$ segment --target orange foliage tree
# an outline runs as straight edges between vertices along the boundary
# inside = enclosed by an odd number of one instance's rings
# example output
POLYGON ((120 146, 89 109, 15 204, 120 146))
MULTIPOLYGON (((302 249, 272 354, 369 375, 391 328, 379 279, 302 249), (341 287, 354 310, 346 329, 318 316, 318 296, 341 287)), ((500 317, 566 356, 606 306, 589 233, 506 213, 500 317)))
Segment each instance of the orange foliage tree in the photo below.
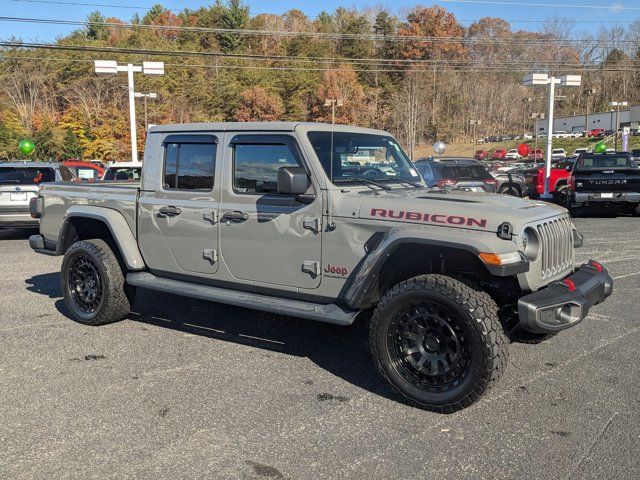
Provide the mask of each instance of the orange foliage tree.
POLYGON ((284 106, 282 100, 279 95, 270 92, 259 86, 253 86, 243 91, 240 101, 235 114, 237 120, 242 122, 253 121, 272 121, 281 120, 284 113, 284 106))

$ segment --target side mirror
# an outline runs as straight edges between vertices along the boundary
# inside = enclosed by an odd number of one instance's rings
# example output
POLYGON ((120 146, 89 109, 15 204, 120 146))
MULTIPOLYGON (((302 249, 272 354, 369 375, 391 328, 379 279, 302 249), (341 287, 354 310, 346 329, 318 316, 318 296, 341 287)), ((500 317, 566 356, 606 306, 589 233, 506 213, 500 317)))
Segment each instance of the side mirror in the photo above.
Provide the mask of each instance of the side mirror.
POLYGON ((307 173, 304 168, 298 167, 282 167, 278 169, 277 185, 278 193, 282 194, 297 195, 302 195, 306 193, 310 185, 310 181, 307 173))

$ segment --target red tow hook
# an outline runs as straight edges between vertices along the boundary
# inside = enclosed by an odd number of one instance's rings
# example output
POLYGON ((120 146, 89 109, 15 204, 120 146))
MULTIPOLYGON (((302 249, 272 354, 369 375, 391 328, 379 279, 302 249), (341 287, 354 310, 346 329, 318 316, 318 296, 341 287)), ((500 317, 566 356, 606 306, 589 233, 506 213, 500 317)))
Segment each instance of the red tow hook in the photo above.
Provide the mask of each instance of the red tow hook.
POLYGON ((564 278, 560 283, 568 287, 570 292, 574 292, 576 288, 575 284, 571 279, 567 278, 564 278))
POLYGON ((590 265, 596 269, 599 273, 603 272, 604 267, 599 263, 593 260, 590 260, 589 262, 589 266, 590 265))

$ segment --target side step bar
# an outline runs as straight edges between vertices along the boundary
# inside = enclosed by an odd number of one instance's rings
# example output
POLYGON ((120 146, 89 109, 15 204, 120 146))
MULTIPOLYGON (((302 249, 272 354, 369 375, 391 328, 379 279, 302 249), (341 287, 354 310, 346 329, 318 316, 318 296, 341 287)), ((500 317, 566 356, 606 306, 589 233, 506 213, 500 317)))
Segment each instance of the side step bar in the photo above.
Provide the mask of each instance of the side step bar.
POLYGON ((241 307, 284 315, 340 325, 351 325, 359 311, 346 310, 336 304, 319 304, 297 300, 284 299, 252 293, 235 291, 217 287, 195 284, 156 276, 147 272, 132 272, 127 274, 126 281, 130 285, 173 294, 241 307))

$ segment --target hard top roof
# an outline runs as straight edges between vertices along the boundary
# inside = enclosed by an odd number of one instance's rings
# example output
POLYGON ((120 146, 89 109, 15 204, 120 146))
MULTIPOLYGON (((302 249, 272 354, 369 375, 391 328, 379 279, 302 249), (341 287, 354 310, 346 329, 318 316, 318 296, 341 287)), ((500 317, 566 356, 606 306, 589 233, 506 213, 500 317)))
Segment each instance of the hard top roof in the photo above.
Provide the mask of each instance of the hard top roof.
POLYGON ((247 131, 274 132, 289 132, 293 131, 298 127, 305 131, 319 130, 322 131, 328 131, 332 129, 336 132, 342 132, 361 133, 390 135, 387 132, 368 128, 346 125, 333 125, 325 123, 307 122, 212 122, 210 123, 192 123, 160 125, 155 125, 149 128, 149 133, 190 132, 199 131, 206 132, 247 131))

